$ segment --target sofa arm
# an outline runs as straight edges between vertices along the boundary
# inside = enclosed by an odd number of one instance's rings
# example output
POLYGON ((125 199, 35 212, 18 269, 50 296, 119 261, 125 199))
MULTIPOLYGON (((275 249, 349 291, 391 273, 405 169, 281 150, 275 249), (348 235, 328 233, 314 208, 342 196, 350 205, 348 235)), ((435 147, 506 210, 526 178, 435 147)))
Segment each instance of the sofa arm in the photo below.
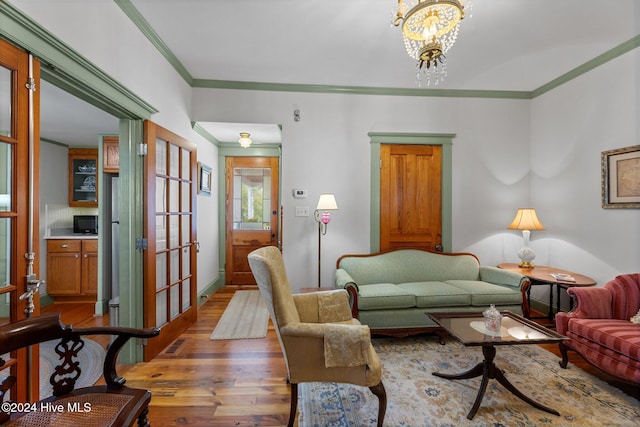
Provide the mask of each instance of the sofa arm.
POLYGON ((567 289, 568 295, 574 299, 574 310, 569 313, 560 312, 556 314, 555 320, 557 332, 563 335, 567 334, 569 321, 573 318, 596 319, 608 319, 612 318, 612 296, 608 289, 604 288, 585 288, 571 287, 567 289))
POLYGON ((594 319, 610 319, 613 317, 612 312, 612 296, 610 292, 607 288, 599 287, 584 288, 576 287, 570 287, 566 290, 570 297, 574 299, 575 308, 572 313, 574 317, 594 319))
POLYGON ((522 296, 522 312, 526 318, 530 318, 530 313, 529 300, 527 294, 531 285, 530 279, 523 275, 514 271, 488 266, 480 266, 479 270, 480 276, 480 280, 502 286, 506 286, 519 289, 522 296))
POLYGON ((349 283, 351 283, 355 284, 355 281, 348 272, 344 269, 341 268, 336 270, 336 289, 345 289, 349 283))
POLYGON ((349 296, 349 304, 351 307, 352 315, 354 318, 358 318, 358 296, 359 290, 358 286, 355 281, 348 272, 344 269, 337 269, 336 274, 336 288, 340 289, 340 288, 348 290, 349 296))
POLYGON ((514 271, 512 271, 495 267, 485 266, 480 266, 479 270, 480 274, 480 280, 494 284, 516 288, 522 288, 522 286, 528 279, 523 275, 514 271))

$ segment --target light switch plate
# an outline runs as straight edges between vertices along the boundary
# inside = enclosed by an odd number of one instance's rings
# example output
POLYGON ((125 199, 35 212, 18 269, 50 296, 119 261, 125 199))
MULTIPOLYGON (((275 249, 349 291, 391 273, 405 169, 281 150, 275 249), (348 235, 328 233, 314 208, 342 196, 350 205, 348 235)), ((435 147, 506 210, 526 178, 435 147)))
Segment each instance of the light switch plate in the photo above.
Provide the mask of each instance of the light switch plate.
POLYGON ((309 207, 303 206, 298 206, 297 208, 296 206, 295 216, 298 217, 307 217, 311 214, 310 213, 309 207))

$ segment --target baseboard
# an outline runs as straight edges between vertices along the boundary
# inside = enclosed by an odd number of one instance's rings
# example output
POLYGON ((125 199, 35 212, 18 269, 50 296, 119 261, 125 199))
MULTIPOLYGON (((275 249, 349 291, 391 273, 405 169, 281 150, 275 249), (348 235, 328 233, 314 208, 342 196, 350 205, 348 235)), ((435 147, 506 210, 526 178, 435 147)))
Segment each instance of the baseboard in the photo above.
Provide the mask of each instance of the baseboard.
POLYGON ((548 313, 549 311, 549 307, 548 303, 531 298, 530 303, 530 308, 537 311, 541 313, 548 313))
POLYGON ((56 301, 52 297, 47 294, 40 294, 39 300, 41 308, 52 304, 56 301))
POLYGON ((205 302, 207 298, 218 290, 223 288, 225 285, 225 277, 222 271, 215 280, 205 287, 202 291, 198 292, 198 306, 205 302))

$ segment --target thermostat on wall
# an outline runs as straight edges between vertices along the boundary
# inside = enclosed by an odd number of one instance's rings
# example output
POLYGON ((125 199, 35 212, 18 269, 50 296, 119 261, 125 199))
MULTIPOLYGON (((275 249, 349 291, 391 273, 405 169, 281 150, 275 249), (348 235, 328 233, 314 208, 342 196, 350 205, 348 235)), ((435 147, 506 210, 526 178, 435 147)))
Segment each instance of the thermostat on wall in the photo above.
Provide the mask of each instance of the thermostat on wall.
POLYGON ((305 189, 293 189, 293 197, 296 198, 306 198, 307 196, 307 190, 305 189))

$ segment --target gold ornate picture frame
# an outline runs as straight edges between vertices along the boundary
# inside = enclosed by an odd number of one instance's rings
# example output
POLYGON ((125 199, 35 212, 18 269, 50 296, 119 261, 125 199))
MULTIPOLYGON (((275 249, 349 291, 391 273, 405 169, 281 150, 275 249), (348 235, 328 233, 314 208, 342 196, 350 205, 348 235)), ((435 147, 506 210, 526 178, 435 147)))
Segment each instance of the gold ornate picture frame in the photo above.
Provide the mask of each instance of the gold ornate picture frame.
POLYGON ((602 178, 601 182, 602 192, 602 208, 640 208, 640 145, 637 145, 613 150, 601 152, 601 160, 602 178))

